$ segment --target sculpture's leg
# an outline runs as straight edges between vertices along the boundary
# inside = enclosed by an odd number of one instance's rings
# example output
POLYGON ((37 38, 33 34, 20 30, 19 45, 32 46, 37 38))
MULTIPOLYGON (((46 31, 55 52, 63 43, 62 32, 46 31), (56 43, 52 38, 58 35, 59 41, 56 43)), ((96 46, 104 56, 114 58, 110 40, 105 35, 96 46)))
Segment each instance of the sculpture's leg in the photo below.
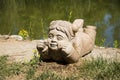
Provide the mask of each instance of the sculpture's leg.
POLYGON ((78 30, 81 32, 83 32, 83 26, 84 20, 82 19, 78 19, 74 20, 74 21, 72 25, 72 29, 74 33, 78 32, 78 30))
POLYGON ((83 30, 85 30, 85 34, 86 33, 92 38, 93 42, 95 41, 96 31, 96 27, 94 26, 86 26, 88 27, 83 30))

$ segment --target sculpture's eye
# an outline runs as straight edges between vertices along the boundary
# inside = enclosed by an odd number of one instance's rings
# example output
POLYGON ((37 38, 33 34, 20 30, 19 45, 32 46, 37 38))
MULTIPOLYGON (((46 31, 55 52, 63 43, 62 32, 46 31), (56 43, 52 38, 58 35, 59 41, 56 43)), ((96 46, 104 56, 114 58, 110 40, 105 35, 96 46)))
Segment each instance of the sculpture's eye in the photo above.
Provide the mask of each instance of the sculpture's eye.
POLYGON ((48 37, 51 39, 53 38, 53 35, 51 34, 50 33, 48 37))
POLYGON ((59 35, 57 36, 57 40, 63 40, 63 37, 59 35))

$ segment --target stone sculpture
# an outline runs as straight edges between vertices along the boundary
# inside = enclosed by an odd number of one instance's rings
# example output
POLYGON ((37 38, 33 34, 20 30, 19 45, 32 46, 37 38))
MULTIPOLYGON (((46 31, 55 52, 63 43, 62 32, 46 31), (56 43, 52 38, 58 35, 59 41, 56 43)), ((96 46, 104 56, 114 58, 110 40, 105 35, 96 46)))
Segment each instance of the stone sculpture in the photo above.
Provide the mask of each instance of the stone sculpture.
POLYGON ((83 28, 83 26, 84 20, 82 19, 77 19, 72 23, 71 23, 67 21, 59 20, 53 21, 50 23, 49 30, 48 39, 43 40, 39 40, 39 42, 37 44, 37 49, 39 52, 42 60, 45 61, 52 61, 50 60, 54 61, 59 62, 74 63, 78 61, 79 61, 79 59, 93 50, 95 40, 96 32, 96 27, 92 26, 86 26, 86 28, 83 28))

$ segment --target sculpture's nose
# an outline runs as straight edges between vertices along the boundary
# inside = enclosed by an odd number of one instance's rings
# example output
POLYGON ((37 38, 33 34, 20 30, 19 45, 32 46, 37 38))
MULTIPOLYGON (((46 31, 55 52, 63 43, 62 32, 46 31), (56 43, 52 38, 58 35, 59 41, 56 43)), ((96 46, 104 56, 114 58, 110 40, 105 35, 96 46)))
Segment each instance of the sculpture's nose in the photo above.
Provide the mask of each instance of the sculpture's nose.
POLYGON ((56 37, 53 37, 51 42, 56 43, 54 42, 58 42, 57 41, 56 37))

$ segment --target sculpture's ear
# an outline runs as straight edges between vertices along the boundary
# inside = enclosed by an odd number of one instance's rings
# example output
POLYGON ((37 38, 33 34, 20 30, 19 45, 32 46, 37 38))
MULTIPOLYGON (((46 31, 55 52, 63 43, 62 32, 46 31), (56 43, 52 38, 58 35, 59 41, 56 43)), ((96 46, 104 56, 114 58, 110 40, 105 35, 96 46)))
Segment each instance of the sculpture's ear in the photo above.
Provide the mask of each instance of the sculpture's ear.
POLYGON ((79 29, 83 27, 84 20, 82 19, 78 19, 74 20, 74 21, 72 25, 72 28, 73 32, 77 32, 79 29))

